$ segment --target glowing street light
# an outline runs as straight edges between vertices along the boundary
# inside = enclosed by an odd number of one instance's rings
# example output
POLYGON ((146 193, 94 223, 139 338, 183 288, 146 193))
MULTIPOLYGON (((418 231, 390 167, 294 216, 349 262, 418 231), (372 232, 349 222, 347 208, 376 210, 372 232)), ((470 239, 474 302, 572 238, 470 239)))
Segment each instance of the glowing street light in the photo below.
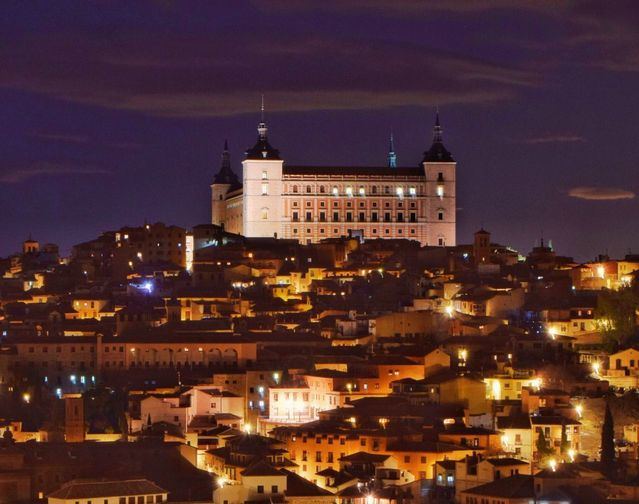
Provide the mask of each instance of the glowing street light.
POLYGON ((599 361, 596 361, 592 363, 592 368, 593 372, 595 375, 599 375, 601 366, 599 361))
POLYGON ((555 472, 557 467, 557 461, 554 459, 550 459, 548 463, 549 466, 553 472, 555 472))
POLYGON ((244 425, 244 430, 246 434, 250 434, 252 429, 251 425, 252 424, 248 423, 244 425))
POLYGON ((583 414, 583 406, 580 404, 579 404, 575 406, 575 409, 577 413, 579 418, 581 418, 583 414))
POLYGON ((570 459, 571 462, 574 462, 576 454, 575 450, 573 449, 569 449, 568 451, 568 455, 570 459))
POLYGON ((451 305, 449 305, 445 307, 445 313, 450 317, 452 317, 454 312, 453 306, 451 305))
POLYGON ((24 393, 22 396, 23 402, 26 402, 24 403, 29 404, 31 400, 31 395, 28 393, 24 393))
POLYGON ((556 339, 557 331, 558 330, 554 327, 550 327, 548 331, 549 336, 554 340, 556 339))

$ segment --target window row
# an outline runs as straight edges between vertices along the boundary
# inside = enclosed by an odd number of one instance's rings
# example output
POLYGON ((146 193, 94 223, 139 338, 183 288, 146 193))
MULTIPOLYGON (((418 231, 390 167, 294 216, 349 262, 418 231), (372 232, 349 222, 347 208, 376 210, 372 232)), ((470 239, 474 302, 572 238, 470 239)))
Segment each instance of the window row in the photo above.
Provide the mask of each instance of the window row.
MULTIPOLYGON (((375 185, 369 186, 370 194, 396 195, 400 197, 407 195, 414 197, 421 193, 421 187, 413 186, 406 188, 402 186, 392 186, 388 185, 380 186, 375 185)), ((330 193, 334 196, 345 195, 349 197, 357 196, 364 197, 367 193, 367 188, 361 184, 358 188, 351 185, 345 186, 342 193, 339 186, 333 185, 330 189, 330 193)), ((311 194, 315 193, 313 186, 307 184, 303 190, 307 194, 311 194)), ((326 194, 328 191, 328 186, 320 185, 317 191, 320 194, 326 194)), ((299 185, 291 185, 291 192, 297 194, 301 192, 299 185)))

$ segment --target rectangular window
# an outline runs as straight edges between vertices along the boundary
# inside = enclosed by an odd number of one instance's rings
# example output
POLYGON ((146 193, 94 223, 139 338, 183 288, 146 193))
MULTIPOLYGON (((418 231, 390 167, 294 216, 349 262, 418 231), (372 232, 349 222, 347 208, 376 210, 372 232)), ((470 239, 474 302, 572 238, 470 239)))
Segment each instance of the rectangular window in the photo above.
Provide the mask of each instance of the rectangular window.
POLYGON ((257 488, 257 493, 259 494, 263 494, 264 492, 264 486, 262 485, 258 485, 257 488))
POLYGON ((295 210, 292 214, 292 220, 296 222, 299 221, 299 213, 296 211, 295 210))
POLYGON ((372 212, 371 217, 371 221, 373 222, 377 222, 378 220, 378 213, 376 212, 372 212))
POLYGON ((359 220, 360 222, 364 222, 365 220, 365 212, 359 212, 359 220))
POLYGON ((265 171, 262 171, 262 180, 266 180, 268 179, 268 175, 267 171, 263 170, 265 171))
POLYGON ((319 219, 321 222, 325 222, 326 220, 326 212, 321 211, 319 215, 319 219))
POLYGON ((417 217, 416 212, 411 212, 410 215, 410 222, 415 222, 417 221, 417 217))
POLYGON ((261 186, 261 194, 264 195, 268 195, 268 183, 262 183, 261 186))
POLYGON ((312 221, 312 212, 306 212, 306 221, 308 222, 312 221))
POLYGON ((352 222, 353 218, 352 217, 352 212, 347 212, 346 215, 346 221, 348 222, 352 222))
POLYGON ((338 222, 339 220, 339 212, 333 212, 333 220, 334 222, 338 222))
POLYGON ((397 215, 397 222, 403 222, 404 218, 403 220, 403 212, 398 212, 397 215))
POLYGON ((438 219, 439 221, 443 221, 444 219, 444 212, 440 210, 439 212, 438 210, 438 219))
POLYGON ((271 489, 271 493, 276 494, 278 493, 278 485, 272 485, 271 489))
POLYGON ((386 222, 390 222, 391 220, 391 213, 389 212, 385 212, 384 215, 384 221, 386 222))

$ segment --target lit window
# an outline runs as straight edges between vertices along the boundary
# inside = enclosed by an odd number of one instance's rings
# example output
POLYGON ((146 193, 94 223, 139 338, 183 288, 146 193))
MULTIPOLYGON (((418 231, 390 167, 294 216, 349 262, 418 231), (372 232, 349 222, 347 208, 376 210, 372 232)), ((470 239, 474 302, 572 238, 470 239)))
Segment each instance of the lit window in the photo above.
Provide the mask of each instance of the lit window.
POLYGON ((352 197, 353 195, 353 191, 352 187, 348 186, 346 189, 346 194, 348 197, 352 197))
POLYGON ((268 183, 262 183, 261 188, 261 194, 264 195, 268 195, 268 183))
POLYGON ((333 186, 332 191, 333 196, 337 196, 339 195, 339 191, 337 186, 333 186))
POLYGON ((441 198, 443 198, 444 194, 444 186, 442 185, 438 185, 437 188, 436 193, 437 191, 437 196, 439 196, 441 198))
POLYGON ((364 197, 365 195, 365 191, 364 187, 360 187, 359 190, 359 196, 360 196, 364 197))
POLYGON ((402 198, 404 194, 404 191, 402 187, 397 187, 396 189, 396 193, 399 198, 402 198))
POLYGON ((267 180, 268 178, 268 172, 266 171, 262 171, 262 178, 263 180, 267 180))
POLYGON ((261 219, 264 220, 268 220, 268 209, 266 208, 262 208, 261 211, 261 219))
POLYGON ((416 196, 416 188, 414 187, 410 187, 409 190, 409 195, 412 197, 416 196))

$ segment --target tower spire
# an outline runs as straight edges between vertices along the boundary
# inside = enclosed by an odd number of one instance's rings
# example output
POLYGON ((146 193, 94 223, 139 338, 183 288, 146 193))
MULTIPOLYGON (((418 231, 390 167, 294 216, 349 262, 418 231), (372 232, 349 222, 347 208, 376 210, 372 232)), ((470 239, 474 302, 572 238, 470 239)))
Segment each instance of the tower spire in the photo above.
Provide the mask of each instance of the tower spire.
POLYGON ((440 108, 436 107, 435 118, 435 124, 433 130, 433 142, 436 143, 442 143, 443 141, 443 132, 442 128, 440 124, 439 109, 440 108))
POLYGON ((257 128, 258 136, 256 144, 251 148, 246 151, 247 159, 280 159, 279 155, 279 151, 271 146, 268 141, 268 129, 265 120, 265 115, 264 94, 261 95, 260 116, 260 121, 257 128))
POLYGON ((388 163, 388 167, 391 168, 396 168, 397 166, 397 157, 395 152, 394 143, 394 137, 393 130, 391 129, 389 141, 388 163))
POLYGON ((443 130, 441 126, 438 106, 435 110, 435 123, 433 129, 433 140, 430 149, 424 152, 424 157, 422 162, 455 162, 450 152, 445 147, 443 143, 443 130))
POLYGON ((261 109, 260 107, 261 117, 260 122, 258 125, 258 133, 259 139, 264 140, 267 138, 268 129, 265 122, 265 116, 264 97, 264 93, 261 96, 261 109))

